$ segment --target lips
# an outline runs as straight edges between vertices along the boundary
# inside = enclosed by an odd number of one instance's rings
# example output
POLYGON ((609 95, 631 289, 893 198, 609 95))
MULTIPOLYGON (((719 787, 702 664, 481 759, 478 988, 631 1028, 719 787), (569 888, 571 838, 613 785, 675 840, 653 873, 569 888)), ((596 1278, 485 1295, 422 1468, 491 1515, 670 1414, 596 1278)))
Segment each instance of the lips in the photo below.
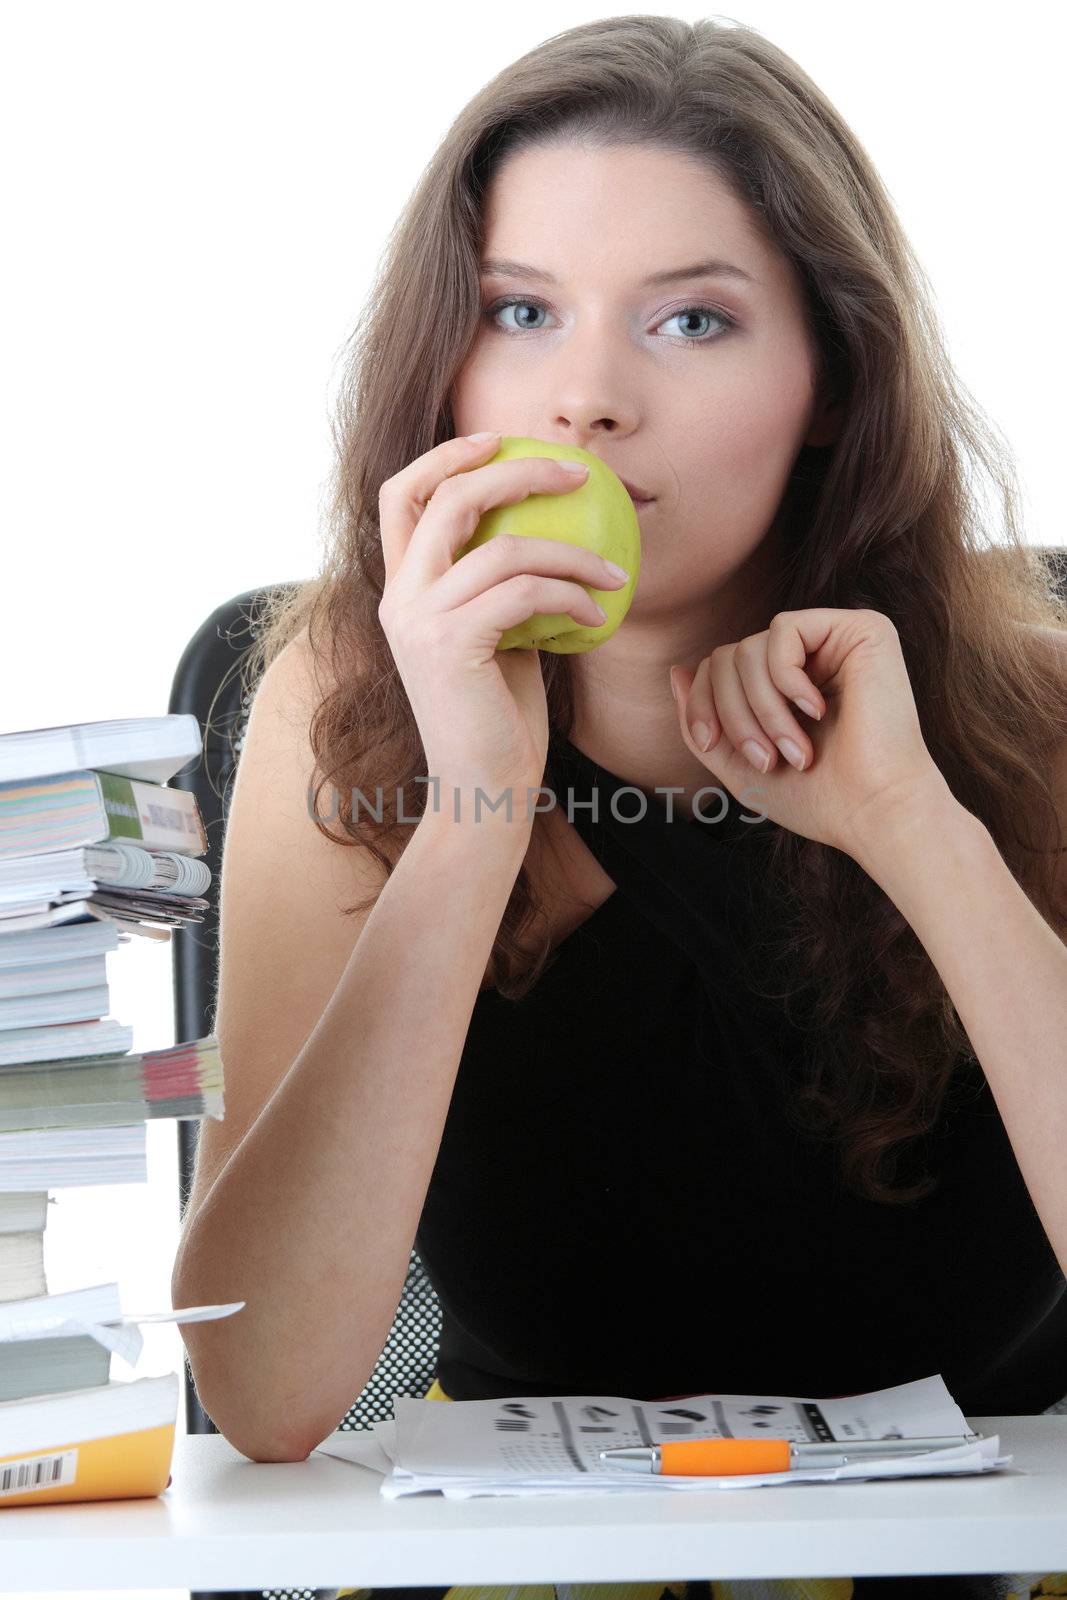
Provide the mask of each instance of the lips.
MULTIPOLYGON (((632 499, 637 503, 650 502, 656 498, 638 485, 627 479, 615 469, 611 468, 624 486, 632 499)), ((610 463, 605 461, 604 465, 610 467, 610 463)))

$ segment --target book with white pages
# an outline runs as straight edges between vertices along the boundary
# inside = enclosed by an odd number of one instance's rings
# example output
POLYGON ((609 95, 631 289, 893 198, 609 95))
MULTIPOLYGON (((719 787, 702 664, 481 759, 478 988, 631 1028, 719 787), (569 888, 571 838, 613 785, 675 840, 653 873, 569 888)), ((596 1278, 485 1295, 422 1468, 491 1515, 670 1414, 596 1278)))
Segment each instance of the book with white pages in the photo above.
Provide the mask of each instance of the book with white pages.
POLYGON ((51 1128, 0 1132, 0 1194, 35 1192, 92 1185, 141 1184, 148 1182, 146 1124, 143 1119, 127 1124, 90 1128, 51 1128))
MULTIPOLYGON (((6 1304, 0 1304, 0 1403, 102 1385, 111 1380, 112 1343, 97 1338, 87 1324, 89 1298, 104 1289, 117 1295, 117 1284, 65 1295, 49 1295, 46 1287, 20 1297, 2 1296, 6 1304), (18 1316, 20 1308, 50 1306, 55 1308, 49 1324, 36 1329, 28 1322, 22 1323, 18 1316), (59 1327, 60 1309, 67 1302, 68 1327, 59 1327), (85 1298, 85 1312, 74 1304, 76 1297, 85 1298), (14 1312, 13 1332, 5 1328, 5 1317, 10 1321, 14 1312)), ((135 1363, 128 1352, 123 1357, 131 1364, 135 1363)))
POLYGON ((103 771, 78 770, 0 784, 0 860, 41 857, 56 852, 97 845, 122 843, 139 848, 174 852, 184 857, 202 857, 208 850, 207 834, 196 795, 191 789, 149 782, 103 771))
POLYGON ((0 998, 0 1041, 5 1041, 13 1030, 35 1030, 61 1024, 81 1023, 104 1019, 110 1004, 109 986, 106 981, 102 984, 74 986, 60 990, 0 998))
POLYGON ((84 1388, 0 1402, 0 1519, 6 1509, 55 1503, 157 1497, 169 1486, 181 1385, 178 1373, 168 1373, 157 1376, 98 1384, 84 1388))
POLYGON ((171 713, 162 716, 105 720, 0 733, 0 784, 86 769, 97 769, 163 785, 203 751, 199 720, 190 713, 171 713))
POLYGON ((143 922, 127 908, 119 908, 102 904, 99 899, 81 898, 53 906, 44 901, 37 902, 33 910, 24 910, 17 913, 0 911, 0 949, 4 949, 5 941, 15 936, 40 931, 90 926, 95 922, 108 926, 117 926, 127 933, 161 942, 169 942, 171 937, 170 927, 143 922))
POLYGON ((62 895, 86 895, 101 887, 149 889, 157 893, 178 896, 201 896, 211 883, 211 872, 206 862, 169 851, 159 851, 118 841, 96 846, 0 859, 0 904, 10 904, 37 898, 57 899, 62 895))
POLYGON ((133 1364, 140 1358, 143 1342, 139 1327, 142 1322, 215 1320, 243 1309, 244 1301, 136 1315, 121 1315, 116 1283, 0 1306, 0 1384, 34 1389, 33 1358, 47 1357, 38 1371, 43 1382, 54 1381, 65 1365, 68 1377, 76 1371, 79 1351, 82 1369, 93 1364, 89 1345, 98 1351, 94 1369, 99 1382, 26 1393, 0 1401, 0 1510, 17 1505, 156 1497, 169 1486, 181 1385, 178 1373, 121 1381, 108 1377, 112 1353, 133 1364))
MULTIPOLYGON (((0 1006, 12 999, 30 1000, 38 996, 52 996, 66 991, 104 986, 107 982, 106 955, 99 954, 18 965, 0 963, 0 1006)), ((27 1025, 33 1025, 37 1019, 32 1019, 27 1025)))
POLYGON ((131 1365, 135 1365, 143 1350, 141 1323, 201 1322, 229 1316, 244 1307, 244 1301, 179 1309, 161 1310, 135 1315, 122 1313, 118 1282, 109 1282, 44 1296, 0 1303, 0 1361, 11 1345, 45 1338, 56 1339, 79 1335, 91 1337, 109 1351, 118 1354, 131 1365))
MULTIPOLYGON (((47 1278, 45 1265, 43 1231, 0 1232, 0 1303, 17 1298, 40 1295, 47 1292, 47 1278)), ((0 1391, 0 1398, 9 1398, 0 1391)))
POLYGON ((131 889, 100 886, 89 896, 90 902, 117 909, 146 920, 156 921, 171 927, 203 922, 203 914, 209 907, 210 902, 205 897, 182 895, 150 889, 131 889))
POLYGON ((142 920, 160 923, 166 928, 201 922, 210 902, 203 898, 160 893, 155 890, 114 888, 99 886, 87 894, 77 889, 64 892, 52 899, 22 900, 16 903, 0 904, 0 930, 20 925, 23 917, 43 915, 58 906, 75 903, 105 910, 127 927, 142 920))
POLYGON ((133 1040, 133 1028, 109 1018, 102 1018, 94 1021, 59 1023, 39 1027, 0 1029, 0 1069, 14 1065, 101 1056, 123 1055, 130 1050, 133 1040))
POLYGON ((32 1064, 7 1065, 0 1069, 0 1132, 68 1128, 96 1129, 156 1118, 188 1119, 223 1116, 223 1067, 215 1034, 155 1051, 32 1064))
POLYGON ((15 1193, 0 1193, 0 1301, 43 1295, 48 1292, 44 1255, 44 1236, 47 1226, 49 1204, 54 1204, 45 1189, 15 1193))
POLYGON ((7 1233, 19 1233, 27 1231, 43 1232, 47 1222, 47 1209, 50 1202, 47 1190, 43 1188, 39 1190, 10 1193, 0 1192, 0 1235, 7 1233))
POLYGON ((81 1189, 88 1184, 148 1184, 147 1122, 131 1122, 109 1128, 19 1128, 18 1133, 0 1133, 0 1195, 44 1189, 81 1189))
POLYGON ((94 957, 101 956, 130 941, 130 933, 113 922, 91 922, 30 930, 20 933, 7 933, 0 941, 0 986, 6 972, 13 968, 28 972, 37 967, 49 970, 94 957))

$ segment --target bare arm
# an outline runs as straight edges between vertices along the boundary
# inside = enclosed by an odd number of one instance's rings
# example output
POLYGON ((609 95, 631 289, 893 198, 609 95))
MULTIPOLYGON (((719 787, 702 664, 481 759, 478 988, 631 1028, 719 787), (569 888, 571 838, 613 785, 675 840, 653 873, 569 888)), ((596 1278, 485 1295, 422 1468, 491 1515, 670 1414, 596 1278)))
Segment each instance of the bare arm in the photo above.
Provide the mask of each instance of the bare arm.
MULTIPOLYGON (((301 900, 316 887, 278 892, 278 850, 269 817, 279 804, 256 767, 251 725, 229 822, 222 888, 222 969, 218 1029, 230 1116, 230 1076, 236 1121, 226 1157, 196 1176, 204 1198, 191 1198, 173 1275, 174 1305, 246 1300, 232 1317, 181 1328, 202 1404, 233 1446, 257 1461, 301 1460, 332 1431, 369 1379, 394 1319, 478 990, 530 837, 530 825, 491 816, 462 824, 428 808, 356 938, 351 920, 327 923, 330 941, 309 964, 306 944, 334 908, 301 900), (278 1050, 276 1037, 299 996, 318 1016, 300 1049, 278 1050), (272 864, 272 893, 256 907, 251 868, 257 850, 272 864), (262 1090, 264 1063, 274 1049, 274 1094, 262 1090), (324 1005, 313 998, 325 964, 331 988, 324 1005), (277 986, 291 995, 291 1005, 269 1017, 277 986), (350 947, 337 979, 338 953, 346 937, 350 947), (264 966, 263 942, 276 953, 264 966)), ((271 778, 299 772, 298 749, 270 767, 271 778)), ((347 903, 361 897, 357 884, 349 882, 347 903)), ((202 1137, 227 1124, 204 1122, 202 1137)), ((359 852, 322 842, 323 851, 359 852)))

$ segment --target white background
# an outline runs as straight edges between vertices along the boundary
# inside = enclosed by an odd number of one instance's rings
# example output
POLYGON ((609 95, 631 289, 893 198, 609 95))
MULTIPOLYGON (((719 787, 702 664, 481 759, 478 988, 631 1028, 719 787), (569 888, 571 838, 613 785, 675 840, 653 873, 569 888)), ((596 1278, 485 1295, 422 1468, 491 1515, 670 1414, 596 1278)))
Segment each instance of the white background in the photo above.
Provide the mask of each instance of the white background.
MULTIPOLYGON (((290 3, 8 0, 0 6, 0 131, 4 143, 0 522, 4 539, 0 730, 165 712, 174 668, 189 637, 219 602, 257 585, 312 575, 319 563, 321 506, 332 456, 327 417, 341 355, 395 217, 453 117, 492 74, 550 34, 614 10, 576 4, 407 6, 403 11, 334 0, 290 3)), ((794 57, 838 106, 879 168, 931 282, 958 372, 1016 451, 1031 542, 1061 544, 1064 300, 1054 242, 1062 168, 1062 57, 1050 12, 1035 5, 809 3, 745 4, 728 15, 756 27, 794 57)), ((117 1279, 126 1310, 166 1309, 177 1230, 176 1123, 148 1123, 148 1187, 61 1189, 49 1211, 45 1261, 51 1291, 117 1279)), ((107 958, 113 1016, 133 1026, 135 1051, 173 1043, 169 946, 135 940, 107 958)), ((139 1375, 181 1370, 179 1333, 148 1327, 139 1375)), ((682 4, 664 12, 693 20, 712 11, 682 4)))

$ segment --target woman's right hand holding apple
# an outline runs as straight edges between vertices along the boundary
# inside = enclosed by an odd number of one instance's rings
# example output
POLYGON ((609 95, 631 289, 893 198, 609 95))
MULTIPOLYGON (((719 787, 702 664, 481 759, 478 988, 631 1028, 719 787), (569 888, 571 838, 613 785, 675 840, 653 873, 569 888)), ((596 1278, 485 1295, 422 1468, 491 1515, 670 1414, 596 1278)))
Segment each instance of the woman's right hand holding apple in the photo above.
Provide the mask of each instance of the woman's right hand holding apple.
POLYGON ((507 790, 513 819, 533 821, 533 805, 544 775, 549 735, 546 694, 537 649, 497 650, 502 632, 538 613, 568 613, 584 625, 599 625, 603 615, 583 585, 603 590, 622 586, 603 558, 590 548, 553 539, 500 535, 456 558, 490 507, 517 503, 532 494, 562 494, 583 485, 587 474, 570 472, 554 457, 527 457, 477 465, 499 448, 499 434, 486 439, 451 438, 423 454, 381 485, 379 503, 386 585, 377 611, 421 735, 427 766, 427 815, 435 805, 446 818, 492 816, 484 798, 475 812, 476 789, 492 802, 505 795, 499 815, 508 816, 507 790))

